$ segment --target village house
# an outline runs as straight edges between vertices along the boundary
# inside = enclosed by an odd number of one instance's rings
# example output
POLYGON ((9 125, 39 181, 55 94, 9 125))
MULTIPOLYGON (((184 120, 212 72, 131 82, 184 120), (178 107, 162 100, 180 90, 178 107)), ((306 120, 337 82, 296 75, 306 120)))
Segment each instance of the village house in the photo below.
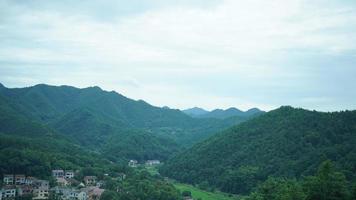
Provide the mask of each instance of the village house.
POLYGON ((103 189, 99 189, 101 188, 90 186, 92 187, 87 187, 82 189, 83 192, 86 192, 88 199, 89 200, 99 200, 102 194, 105 190, 103 189))
POLYGON ((61 193, 57 194, 60 195, 61 199, 64 200, 87 200, 88 198, 87 193, 83 191, 78 190, 71 188, 67 188, 63 189, 61 193))
POLYGON ((38 180, 34 177, 28 176, 30 177, 26 177, 25 181, 25 185, 31 185, 35 182, 34 181, 38 180))
POLYGON ((77 199, 80 200, 87 200, 88 198, 87 193, 83 191, 80 191, 78 194, 77 199))
POLYGON ((14 176, 11 174, 5 174, 3 178, 3 184, 6 185, 10 185, 14 184, 14 176))
POLYGON ((61 177, 57 177, 56 180, 57 184, 60 186, 65 186, 69 185, 67 180, 66 179, 61 177))
POLYGON ((33 199, 48 199, 49 197, 49 182, 45 180, 37 180, 34 182, 33 199))
POLYGON ((101 180, 100 182, 99 180, 96 184, 96 186, 100 188, 104 186, 105 182, 101 180))
POLYGON ((80 185, 80 182, 72 178, 70 179, 66 179, 68 187, 69 186, 76 186, 80 185))
POLYGON ((17 188, 18 196, 28 196, 32 195, 33 191, 33 187, 30 185, 22 185, 17 188))
POLYGON ((52 170, 52 176, 58 178, 63 178, 64 176, 64 171, 60 169, 56 169, 58 170, 52 170))
POLYGON ((96 184, 97 177, 95 176, 86 176, 85 175, 84 180, 85 185, 90 186, 92 186, 96 184))
POLYGON ((2 189, 2 199, 15 198, 16 196, 16 188, 15 186, 7 185, 8 186, 4 186, 2 189))
POLYGON ((130 160, 128 164, 129 167, 137 167, 138 162, 136 161, 138 160, 130 160))
POLYGON ((15 174, 15 184, 18 185, 24 185, 26 180, 26 179, 25 175, 21 174, 17 174, 16 176, 15 174))
POLYGON ((67 200, 71 199, 72 190, 74 189, 65 187, 58 186, 55 187, 50 189, 50 190, 53 195, 55 199, 67 200))
POLYGON ((70 178, 74 178, 74 171, 65 171, 65 178, 70 179, 70 178))
POLYGON ((158 165, 160 164, 160 161, 158 160, 147 160, 145 164, 149 166, 158 165))

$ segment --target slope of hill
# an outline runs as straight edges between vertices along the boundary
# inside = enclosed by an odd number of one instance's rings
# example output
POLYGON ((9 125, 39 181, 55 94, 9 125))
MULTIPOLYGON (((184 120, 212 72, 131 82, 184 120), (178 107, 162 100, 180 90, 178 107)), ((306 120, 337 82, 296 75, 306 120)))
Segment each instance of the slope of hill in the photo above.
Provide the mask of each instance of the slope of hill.
MULTIPOLYGON (((0 130, 11 132, 30 132, 35 129, 35 125, 44 129, 49 129, 66 137, 76 144, 94 151, 103 152, 114 161, 123 157, 129 159, 166 159, 183 148, 187 147, 198 141, 208 137, 218 131, 248 119, 246 118, 235 117, 227 119, 201 119, 191 118, 179 110, 155 107, 141 100, 137 101, 129 99, 118 93, 104 91, 98 87, 92 87, 81 89, 68 86, 52 86, 42 84, 31 87, 10 89, 0 85, 0 110, 1 114, 0 123, 5 124, 0 130), (25 131, 21 130, 22 126, 25 131)), ((42 135, 42 131, 32 131, 42 135)))
POLYGON ((160 170, 162 174, 184 182, 196 184, 207 183, 226 192, 246 194, 260 182, 265 180, 268 176, 297 177, 312 174, 316 171, 318 165, 324 160, 329 159, 336 162, 339 168, 351 179, 356 178, 354 173, 356 169, 356 111, 351 111, 328 113, 324 113, 288 107, 282 107, 278 109, 243 123, 212 137, 207 140, 196 145, 168 161, 160 170))

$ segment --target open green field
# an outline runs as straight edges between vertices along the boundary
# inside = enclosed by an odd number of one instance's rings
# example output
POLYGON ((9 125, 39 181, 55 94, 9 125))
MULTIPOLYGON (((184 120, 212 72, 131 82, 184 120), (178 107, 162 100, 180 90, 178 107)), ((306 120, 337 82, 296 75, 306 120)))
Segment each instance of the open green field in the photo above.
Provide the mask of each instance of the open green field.
POLYGON ((236 200, 239 198, 235 197, 229 197, 227 194, 219 192, 214 193, 201 190, 191 185, 183 184, 179 183, 175 183, 174 186, 182 192, 183 191, 190 191, 194 200, 199 199, 199 198, 202 200, 236 200))

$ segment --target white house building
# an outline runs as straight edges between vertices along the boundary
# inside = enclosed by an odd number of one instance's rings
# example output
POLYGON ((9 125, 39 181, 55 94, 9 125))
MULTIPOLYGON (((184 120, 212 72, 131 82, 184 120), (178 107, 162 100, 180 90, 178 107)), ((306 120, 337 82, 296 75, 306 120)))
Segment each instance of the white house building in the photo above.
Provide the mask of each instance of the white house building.
POLYGON ((149 166, 158 165, 160 164, 160 161, 158 160, 147 160, 145 164, 149 166))
POLYGON ((5 174, 3 178, 3 184, 6 185, 10 185, 14 184, 14 176, 11 174, 5 174))
POLYGON ((65 171, 65 178, 70 179, 70 178, 74 178, 74 171, 65 171))
POLYGON ((136 161, 138 160, 130 160, 128 164, 129 167, 137 167, 138 162, 136 161))
POLYGON ((2 193, 2 199, 9 198, 15 198, 16 196, 16 187, 14 186, 5 186, 4 188, 3 186, 2 193))
POLYGON ((63 178, 64 176, 64 170, 58 169, 56 170, 52 170, 52 176, 58 178, 63 178))
POLYGON ((34 187, 35 185, 33 192, 33 199, 48 199, 49 197, 49 182, 45 180, 36 180, 34 183, 34 187))

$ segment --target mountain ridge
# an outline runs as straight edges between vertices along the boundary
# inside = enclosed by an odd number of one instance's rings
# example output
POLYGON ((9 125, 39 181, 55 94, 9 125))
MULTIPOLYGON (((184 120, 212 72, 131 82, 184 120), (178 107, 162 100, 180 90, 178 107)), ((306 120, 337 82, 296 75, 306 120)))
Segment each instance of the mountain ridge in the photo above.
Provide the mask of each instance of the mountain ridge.
POLYGON ((176 109, 162 108, 153 106, 142 100, 133 100, 122 95, 114 91, 105 91, 96 86, 79 89, 74 87, 65 85, 59 86, 54 86, 43 84, 39 84, 31 87, 19 88, 10 89, 5 87, 0 90, 0 97, 4 100, 0 102, 5 107, 12 108, 23 118, 33 121, 57 132, 70 139, 77 144, 94 151, 105 151, 107 155, 113 158, 108 151, 116 152, 128 152, 123 157, 140 160, 143 159, 166 159, 175 153, 191 145, 208 137, 218 131, 230 126, 249 119, 248 117, 234 117, 227 119, 201 119, 193 118, 176 109), (125 138, 125 141, 136 140, 138 144, 128 142, 132 145, 129 152, 126 151, 127 145, 120 141, 119 138, 125 138), (135 148, 140 149, 138 145, 144 143, 143 138, 145 141, 147 149, 140 151, 140 154, 135 153, 135 148), (118 141, 118 144, 109 143, 109 140, 113 140, 118 141), (141 134, 142 138, 136 137, 141 134))
POLYGON ((183 110, 181 111, 188 115, 195 118, 208 118, 225 119, 231 117, 239 116, 242 117, 248 117, 265 113, 265 112, 257 108, 253 108, 246 110, 248 111, 243 111, 237 108, 233 107, 228 108, 224 110, 225 109, 215 109, 211 111, 208 111, 198 107, 194 107, 192 108, 183 110))

